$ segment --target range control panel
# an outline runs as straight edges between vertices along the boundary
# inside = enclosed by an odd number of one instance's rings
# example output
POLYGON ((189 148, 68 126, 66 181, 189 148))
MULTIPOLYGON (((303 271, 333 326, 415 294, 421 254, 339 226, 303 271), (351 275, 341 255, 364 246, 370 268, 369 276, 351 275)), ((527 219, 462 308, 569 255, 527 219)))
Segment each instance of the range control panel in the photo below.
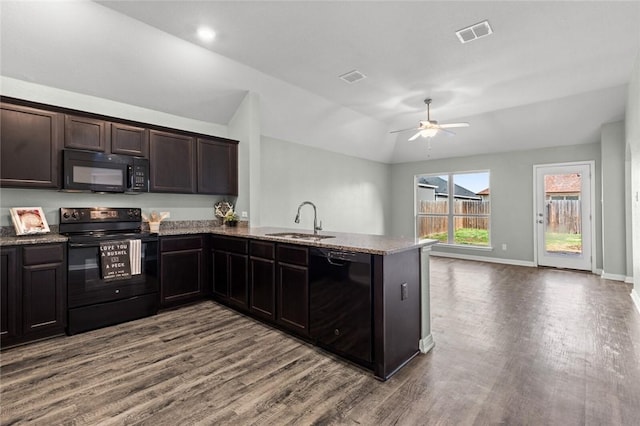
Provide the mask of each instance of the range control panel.
POLYGON ((83 223, 106 222, 141 222, 141 208, 114 208, 94 207, 92 208, 60 208, 60 224, 71 223, 83 223))

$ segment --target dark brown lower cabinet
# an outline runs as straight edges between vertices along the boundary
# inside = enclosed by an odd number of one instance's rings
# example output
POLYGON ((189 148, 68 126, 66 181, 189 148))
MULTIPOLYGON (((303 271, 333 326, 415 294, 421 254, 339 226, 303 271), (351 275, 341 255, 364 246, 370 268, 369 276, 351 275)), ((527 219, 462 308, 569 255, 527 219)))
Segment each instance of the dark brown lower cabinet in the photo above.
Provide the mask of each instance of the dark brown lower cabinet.
POLYGON ((18 247, 2 247, 0 250, 0 257, 1 261, 0 266, 0 337, 3 348, 7 344, 17 339, 19 335, 19 325, 21 321, 21 311, 19 302, 20 284, 18 273, 18 262, 17 264, 18 251, 18 247))
POLYGON ((276 317, 276 284, 275 243, 260 241, 250 241, 250 248, 249 272, 250 282, 250 309, 253 314, 271 321, 275 321, 276 317))
POLYGON ((305 335, 309 335, 309 313, 308 272, 308 268, 304 266, 293 265, 278 263, 278 308, 277 322, 286 328, 300 334, 305 335))
POLYGON ((277 248, 277 299, 278 303, 276 319, 279 324, 287 329, 304 336, 309 336, 309 290, 308 267, 308 248, 301 246, 279 244, 277 248))
POLYGON ((214 299, 260 318, 273 322, 290 331, 305 337, 309 337, 309 291, 308 268, 308 251, 306 247, 287 244, 279 244, 257 240, 249 240, 245 238, 214 236, 212 240, 213 286, 214 299))
POLYGON ((242 238, 226 237, 212 237, 213 290, 213 297, 223 302, 228 303, 246 312, 249 308, 248 273, 248 240, 242 238))
POLYGON ((66 246, 62 244, 41 244, 19 247, 2 247, 2 314, 1 335, 3 347, 64 333, 66 322, 66 246))
POLYGON ((205 269, 205 243, 203 235, 194 235, 190 236, 161 237, 160 242, 160 289, 161 306, 167 307, 189 302, 203 297, 206 293, 203 285, 205 269))

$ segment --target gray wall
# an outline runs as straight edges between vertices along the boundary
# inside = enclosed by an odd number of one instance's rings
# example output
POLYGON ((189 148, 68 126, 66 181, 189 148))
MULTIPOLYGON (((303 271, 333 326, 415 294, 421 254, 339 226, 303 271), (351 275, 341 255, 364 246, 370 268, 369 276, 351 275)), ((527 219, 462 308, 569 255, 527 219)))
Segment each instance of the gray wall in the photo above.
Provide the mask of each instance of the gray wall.
POLYGON ((175 194, 139 194, 135 195, 115 194, 67 193, 51 190, 46 190, 3 188, 0 192, 0 226, 12 226, 9 210, 10 207, 42 207, 49 225, 59 223, 59 207, 91 207, 95 206, 114 207, 141 207, 144 213, 149 213, 154 210, 160 212, 168 211, 172 214, 168 220, 214 220, 214 205, 220 198, 207 195, 175 194))
MULTIPOLYGON (((595 180, 596 194, 592 194, 596 200, 600 200, 600 143, 589 144, 545 149, 453 158, 412 163, 396 164, 391 166, 391 203, 394 207, 394 216, 403 219, 392 221, 390 232, 393 235, 413 236, 415 227, 414 210, 414 176, 418 174, 490 170, 491 212, 491 243, 493 250, 465 248, 434 247, 434 250, 480 257, 501 259, 508 262, 528 264, 534 261, 533 208, 533 165, 541 164, 595 160, 596 167, 595 180), (507 251, 501 250, 502 244, 507 244, 507 251)), ((599 207, 596 202, 596 239, 597 254, 596 264, 599 269, 602 263, 600 213, 599 207)))
POLYGON ((602 214, 602 246, 603 258, 602 268, 604 277, 624 280, 627 272, 626 259, 622 254, 626 252, 625 188, 625 170, 623 166, 625 161, 625 129, 624 122, 603 124, 601 135, 602 185, 602 198, 601 202, 602 214))
POLYGON ((631 243, 633 255, 633 277, 634 287, 633 294, 638 309, 640 312, 640 194, 640 53, 639 51, 629 85, 629 91, 626 111, 625 132, 631 171, 629 196, 631 200, 631 243))
POLYGON ((299 204, 304 201, 311 201, 318 207, 318 219, 323 221, 324 230, 376 234, 384 234, 387 228, 385 218, 389 216, 389 165, 348 156, 275 139, 262 137, 261 225, 266 225, 311 230, 313 226, 313 208, 306 206, 302 208, 300 224, 294 224, 294 218, 299 204))

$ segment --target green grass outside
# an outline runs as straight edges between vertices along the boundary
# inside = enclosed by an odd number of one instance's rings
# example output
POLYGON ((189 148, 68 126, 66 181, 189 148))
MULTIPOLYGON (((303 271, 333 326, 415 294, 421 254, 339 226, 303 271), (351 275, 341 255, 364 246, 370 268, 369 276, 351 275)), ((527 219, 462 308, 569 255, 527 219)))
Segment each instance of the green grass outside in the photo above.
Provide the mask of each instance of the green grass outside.
MULTIPOLYGON (((559 233, 546 233, 545 237, 546 241, 546 250, 550 252, 582 253, 582 241, 581 234, 559 233)), ((454 244, 488 246, 489 240, 488 230, 469 228, 460 228, 455 231, 454 244)), ((421 238, 435 239, 445 243, 448 241, 447 232, 442 232, 425 235, 421 238)))
MULTIPOLYGON (((484 246, 488 246, 489 240, 489 235, 488 230, 469 228, 460 228, 455 231, 454 240, 455 244, 484 246)), ((435 239, 445 243, 448 241, 447 232, 442 232, 438 233, 434 233, 423 236, 423 238, 435 239)))
POLYGON ((582 253, 582 241, 581 234, 559 233, 546 232, 545 235, 545 247, 547 252, 582 253))

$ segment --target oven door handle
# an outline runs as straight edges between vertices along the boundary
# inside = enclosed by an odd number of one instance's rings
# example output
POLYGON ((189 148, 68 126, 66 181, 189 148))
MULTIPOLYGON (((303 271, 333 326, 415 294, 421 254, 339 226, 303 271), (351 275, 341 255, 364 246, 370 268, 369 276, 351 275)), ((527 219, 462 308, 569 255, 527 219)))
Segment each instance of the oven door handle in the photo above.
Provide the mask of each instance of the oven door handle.
POLYGON ((93 247, 98 247, 99 245, 100 244, 92 243, 68 243, 68 247, 70 248, 74 248, 93 247))

